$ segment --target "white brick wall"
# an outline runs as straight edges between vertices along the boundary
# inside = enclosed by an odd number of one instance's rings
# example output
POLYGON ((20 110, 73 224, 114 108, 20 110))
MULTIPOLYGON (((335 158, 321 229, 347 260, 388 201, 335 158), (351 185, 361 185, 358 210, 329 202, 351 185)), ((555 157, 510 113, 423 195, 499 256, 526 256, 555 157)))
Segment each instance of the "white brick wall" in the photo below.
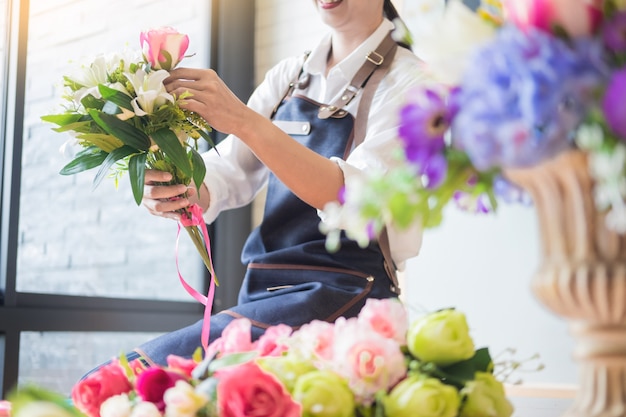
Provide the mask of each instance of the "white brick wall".
POLYGON ((256 62, 255 72, 257 84, 262 80, 265 72, 283 58, 299 54, 313 47, 327 30, 318 17, 312 0, 256 0, 256 28, 255 32, 256 62))

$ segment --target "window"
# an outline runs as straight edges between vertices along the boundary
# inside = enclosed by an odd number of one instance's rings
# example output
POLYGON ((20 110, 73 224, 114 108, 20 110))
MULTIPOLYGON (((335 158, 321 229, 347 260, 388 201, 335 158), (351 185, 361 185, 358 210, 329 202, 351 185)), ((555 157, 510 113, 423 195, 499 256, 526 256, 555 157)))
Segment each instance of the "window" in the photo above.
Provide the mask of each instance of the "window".
MULTIPOLYGON (((125 177, 116 191, 112 181, 103 181, 96 190, 92 190, 93 171, 71 176, 59 176, 59 169, 68 161, 58 149, 69 137, 53 131, 40 117, 57 111, 62 88, 62 77, 83 60, 100 53, 115 52, 125 48, 139 48, 139 31, 150 27, 172 26, 190 35, 190 53, 196 54, 183 62, 190 66, 219 68, 216 49, 224 42, 244 42, 247 49, 235 49, 252 56, 252 39, 254 4, 247 0, 221 1, 188 0, 182 5, 166 0, 98 3, 87 0, 0 0, 0 27, 9 29, 0 35, 0 166, 2 173, 0 240, 1 301, 0 306, 0 367, 3 377, 0 389, 5 394, 16 382, 32 382, 64 392, 83 374, 94 366, 158 334, 190 324, 202 317, 202 308, 179 285, 175 259, 176 223, 150 215, 134 203, 125 177), (217 44, 219 18, 229 11, 248 18, 248 23, 224 25, 219 32, 222 43, 217 44), (229 31, 237 31, 239 37, 229 37, 229 31)), ((180 237, 179 261, 181 273, 194 288, 205 288, 206 274, 194 247, 184 232, 180 237)), ((225 246, 228 242, 217 233, 213 246, 222 254, 215 257, 216 268, 226 268, 232 253, 240 249, 225 246)), ((216 309, 234 298, 227 284, 216 301, 216 309)), ((249 87, 252 76, 238 82, 249 87)), ((234 215, 247 217, 244 211, 234 215)))

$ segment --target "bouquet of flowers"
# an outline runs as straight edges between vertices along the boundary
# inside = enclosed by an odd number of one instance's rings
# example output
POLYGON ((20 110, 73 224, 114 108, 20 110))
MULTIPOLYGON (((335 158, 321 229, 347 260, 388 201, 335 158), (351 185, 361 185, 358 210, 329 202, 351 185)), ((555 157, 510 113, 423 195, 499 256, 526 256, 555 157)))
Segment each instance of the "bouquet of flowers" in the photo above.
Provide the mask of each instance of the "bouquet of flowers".
MULTIPOLYGON (((99 55, 75 74, 64 77, 64 109, 62 113, 43 116, 42 120, 55 124, 57 132, 69 132, 74 138, 70 141, 81 149, 67 165, 61 169, 61 174, 68 175, 99 167, 93 182, 95 188, 105 176, 113 176, 117 184, 123 174, 127 172, 136 204, 140 204, 143 197, 145 169, 153 169, 171 172, 173 184, 202 184, 206 169, 198 150, 198 140, 202 138, 214 145, 209 135, 211 128, 201 117, 180 107, 180 103, 186 96, 175 97, 166 91, 163 81, 169 76, 169 72, 184 58, 190 39, 169 26, 143 31, 140 36, 141 50, 99 55)), ((202 211, 197 205, 181 211, 182 224, 189 234, 211 274, 213 270, 208 243, 208 235, 203 228, 202 211)))
POLYGON ((328 248, 335 249, 339 230, 345 230, 349 236, 363 244, 376 237, 387 223, 404 229, 416 221, 427 228, 441 224, 443 208, 453 201, 462 209, 482 213, 496 211, 498 201, 529 202, 529 196, 506 179, 506 170, 534 166, 572 148, 586 153, 594 186, 594 199, 599 210, 606 212, 607 227, 619 233, 626 232, 626 108, 620 103, 626 90, 626 2, 619 0, 484 0, 475 12, 458 0, 449 0, 432 37, 423 36, 414 48, 430 68, 436 82, 410 93, 400 115, 398 168, 348 183, 339 203, 327 205, 321 229, 328 234, 328 248))
POLYGON ((334 323, 313 321, 294 331, 286 325, 271 326, 259 340, 251 342, 249 319, 235 319, 224 331, 221 337, 211 344, 204 360, 169 356, 168 366, 144 368, 140 362, 127 363, 123 358, 100 369, 79 382, 72 391, 73 406, 60 396, 31 387, 23 387, 10 396, 14 417, 162 417, 293 417, 302 416, 347 417, 355 416, 372 417, 509 417, 514 409, 506 397, 502 382, 494 374, 494 365, 487 348, 475 349, 464 313, 453 309, 446 309, 423 315, 409 323, 405 306, 395 299, 376 300, 369 299, 357 318, 340 318, 334 323))

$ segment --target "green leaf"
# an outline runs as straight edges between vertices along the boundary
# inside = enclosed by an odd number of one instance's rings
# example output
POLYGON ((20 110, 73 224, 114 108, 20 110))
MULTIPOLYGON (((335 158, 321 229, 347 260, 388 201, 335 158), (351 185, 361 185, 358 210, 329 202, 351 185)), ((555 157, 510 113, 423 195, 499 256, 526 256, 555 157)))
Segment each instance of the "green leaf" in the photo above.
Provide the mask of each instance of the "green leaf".
POLYGON ((160 129, 152 134, 152 138, 154 141, 175 166, 179 169, 188 177, 192 177, 192 167, 185 149, 176 135, 170 129, 160 129))
POLYGON ((77 136, 77 138, 101 149, 106 152, 110 152, 125 145, 124 143, 115 137, 104 133, 85 133, 77 136))
POLYGON ((95 147, 89 147, 78 153, 75 158, 61 169, 60 174, 63 175, 71 175, 88 170, 101 165, 108 155, 109 154, 95 147))
POLYGON ((203 182, 204 178, 206 174, 206 167, 204 161, 199 153, 195 150, 191 148, 191 156, 192 160, 193 172, 192 178, 196 187, 199 196, 200 192, 200 188, 203 182))
POLYGON ((131 186, 134 198, 137 205, 140 205, 143 197, 144 184, 146 164, 147 155, 146 153, 142 153, 131 156, 128 169, 131 186))
POLYGON ((48 122, 53 123, 59 126, 64 126, 75 123, 79 121, 83 115, 74 113, 69 114, 64 114, 46 115, 41 117, 41 120, 48 122))
MULTIPOLYGON (((209 134, 203 130, 201 129, 200 128, 197 132, 201 135, 200 136, 208 142, 211 148, 215 148, 216 146, 213 140, 209 134)), ((217 148, 216 151, 217 153, 217 148)))
POLYGON ((11 411, 12 415, 26 415, 25 408, 34 403, 46 403, 58 407, 58 409, 49 409, 48 415, 65 415, 75 417, 87 417, 68 402, 67 397, 32 385, 24 385, 9 392, 7 398, 10 401, 12 410, 11 411))
POLYGON ((81 133, 81 132, 90 133, 93 121, 89 116, 89 120, 81 120, 77 122, 68 124, 57 128, 53 128, 53 130, 60 133, 70 131, 81 133))
POLYGON ((105 160, 102 163, 93 181, 93 188, 95 189, 101 182, 103 178, 105 178, 111 166, 116 162, 121 159, 138 152, 137 150, 131 147, 127 146, 122 146, 122 147, 115 149, 109 153, 105 160))
POLYGON ((104 107, 105 101, 101 99, 99 99, 90 94, 90 95, 85 96, 81 101, 81 103, 85 109, 95 109, 100 110, 104 107))
POLYGON ((132 110, 132 106, 131 104, 132 98, 126 94, 118 90, 109 87, 102 84, 99 84, 98 88, 101 94, 104 99, 111 102, 120 107, 130 110, 132 110))
POLYGON ((446 367, 441 368, 441 372, 445 375, 447 382, 454 385, 462 386, 466 381, 474 379, 476 372, 487 372, 491 371, 492 365, 492 360, 487 348, 481 348, 476 351, 473 357, 467 360, 461 361, 446 367))
POLYGON ((90 110, 89 112, 98 125, 102 127, 106 132, 121 140, 125 144, 130 146, 140 151, 147 151, 150 146, 150 139, 144 132, 130 124, 117 118, 116 116, 111 115, 95 110, 90 110))
POLYGON ((258 356, 258 352, 254 351, 247 351, 249 352, 236 353, 230 354, 211 361, 208 368, 210 374, 211 374, 220 369, 226 367, 242 364, 251 360, 258 356))

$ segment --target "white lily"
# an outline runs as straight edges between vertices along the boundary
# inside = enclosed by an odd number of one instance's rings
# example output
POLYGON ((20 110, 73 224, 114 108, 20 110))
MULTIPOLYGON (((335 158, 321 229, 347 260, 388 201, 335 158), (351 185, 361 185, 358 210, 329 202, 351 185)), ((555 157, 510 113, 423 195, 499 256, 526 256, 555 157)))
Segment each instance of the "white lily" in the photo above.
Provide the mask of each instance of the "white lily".
POLYGON ((449 0, 444 12, 438 16, 434 15, 430 25, 428 25, 427 30, 423 30, 414 46, 415 54, 425 61, 436 81, 449 85, 458 85, 468 65, 471 53, 478 47, 493 39, 496 31, 496 27, 475 13, 460 0, 449 0))
POLYGON ((168 71, 162 70, 146 73, 143 69, 139 69, 134 74, 128 73, 124 73, 135 89, 136 97, 131 102, 134 111, 137 116, 142 116, 153 113, 155 109, 166 103, 168 101, 174 103, 174 97, 166 91, 163 82, 169 75, 168 71))

